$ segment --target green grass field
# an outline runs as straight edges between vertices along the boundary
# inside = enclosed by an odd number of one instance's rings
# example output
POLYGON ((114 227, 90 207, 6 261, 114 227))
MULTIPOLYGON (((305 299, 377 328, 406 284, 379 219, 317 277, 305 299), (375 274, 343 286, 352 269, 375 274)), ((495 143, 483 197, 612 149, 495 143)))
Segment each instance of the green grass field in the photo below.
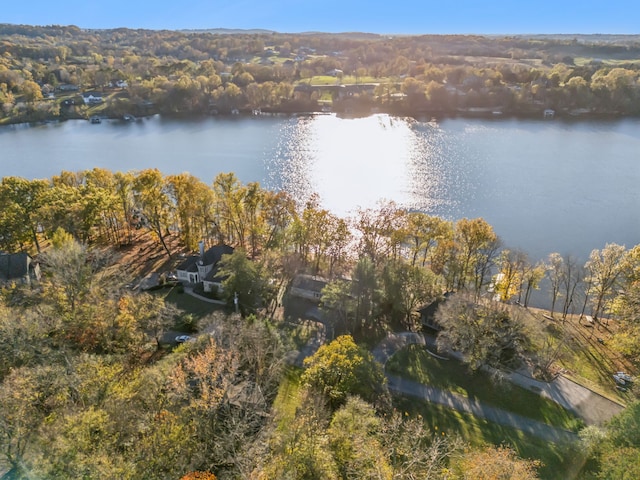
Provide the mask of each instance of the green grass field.
POLYGON ((430 355, 423 347, 412 345, 393 356, 387 364, 387 371, 426 384, 492 405, 496 407, 564 429, 576 431, 582 426, 581 420, 556 403, 542 397, 531 391, 506 383, 496 384, 487 373, 481 372, 470 373, 466 366, 454 359, 448 360, 439 360, 430 355))
POLYGON ((409 415, 420 415, 431 429, 435 432, 446 435, 456 435, 471 446, 478 447, 485 445, 503 445, 510 446, 523 458, 540 460, 543 464, 539 472, 541 478, 548 480, 571 480, 576 478, 585 462, 577 446, 568 444, 553 444, 525 434, 512 428, 501 426, 486 420, 482 419, 438 405, 432 404, 407 397, 397 396, 394 400, 394 406, 400 411, 405 412, 409 415))

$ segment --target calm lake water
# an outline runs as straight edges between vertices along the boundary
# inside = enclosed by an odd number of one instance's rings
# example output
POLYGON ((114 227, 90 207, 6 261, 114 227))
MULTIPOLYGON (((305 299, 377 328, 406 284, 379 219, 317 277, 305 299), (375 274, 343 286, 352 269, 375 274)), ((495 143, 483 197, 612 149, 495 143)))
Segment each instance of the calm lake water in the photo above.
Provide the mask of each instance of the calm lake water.
POLYGON ((98 166, 119 172, 157 167, 166 174, 188 171, 209 184, 219 172, 234 172, 242 182, 258 181, 267 188, 288 190, 298 201, 317 191, 325 207, 344 217, 359 207, 375 207, 378 200, 394 200, 398 204, 450 219, 483 217, 491 224, 509 248, 522 248, 535 260, 554 252, 571 254, 585 260, 591 250, 613 242, 629 247, 640 243, 640 120, 568 123, 559 121, 456 119, 424 122, 381 115, 355 119, 341 119, 329 114, 310 117, 246 117, 191 119, 173 119, 157 116, 133 122, 105 121, 96 125, 82 120, 36 126, 19 125, 0 128, 0 176, 20 176, 28 178, 48 178, 65 170, 77 171, 98 166))

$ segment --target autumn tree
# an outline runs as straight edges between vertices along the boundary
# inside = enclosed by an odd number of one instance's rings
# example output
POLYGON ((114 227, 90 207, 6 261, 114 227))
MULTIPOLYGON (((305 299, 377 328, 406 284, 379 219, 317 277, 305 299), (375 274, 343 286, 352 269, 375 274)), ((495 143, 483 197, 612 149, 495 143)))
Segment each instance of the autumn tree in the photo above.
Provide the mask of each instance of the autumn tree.
POLYGON ((322 397, 304 390, 300 395, 300 404, 293 416, 283 423, 283 428, 276 429, 272 427, 268 446, 265 450, 256 472, 259 479, 284 478, 303 478, 314 480, 337 479, 338 475, 337 466, 334 460, 329 444, 329 439, 326 430, 331 418, 331 413, 322 397))
POLYGON ((581 442, 590 459, 595 461, 587 465, 587 474, 593 474, 602 479, 611 480, 623 478, 636 478, 640 473, 640 402, 635 401, 620 413, 610 419, 604 427, 591 426, 581 433, 581 442))
POLYGON ((35 102, 43 98, 42 92, 40 86, 35 82, 31 80, 27 80, 21 84, 21 90, 25 101, 30 102, 35 102))
POLYGON ((339 473, 340 478, 374 478, 382 480, 391 480, 393 476, 391 466, 388 461, 382 438, 383 431, 382 426, 383 421, 377 416, 374 408, 359 397, 348 397, 344 406, 336 411, 327 430, 329 437, 329 445, 339 473))
POLYGON ((10 308, 0 304, 0 381, 13 370, 25 366, 32 366, 39 363, 52 354, 53 343, 51 339, 51 334, 56 329, 58 322, 54 315, 50 315, 43 306, 31 307, 22 309, 10 308))
POLYGON ((626 251, 624 246, 613 244, 607 244, 602 251, 593 250, 586 265, 587 270, 591 279, 591 286, 594 320, 598 321, 616 292, 616 288, 620 283, 626 251))
POLYGON ((640 365, 640 248, 639 244, 628 251, 622 266, 622 274, 620 278, 620 289, 611 305, 611 310, 620 321, 619 326, 613 337, 612 347, 635 363, 640 365))
POLYGON ((32 368, 24 367, 15 369, 0 383, 0 462, 18 478, 28 474, 27 453, 37 435, 38 428, 50 412, 54 411, 66 394, 63 380, 65 376, 64 369, 55 365, 51 366, 36 366, 32 368))
POLYGON ((30 241, 40 253, 40 244, 38 238, 38 228, 41 220, 42 210, 45 203, 45 193, 51 185, 47 180, 28 180, 17 177, 3 177, 0 186, 0 226, 3 233, 0 237, 0 245, 10 251, 27 245, 30 241))
POLYGON ((173 212, 171 206, 167 183, 158 169, 149 169, 141 171, 133 180, 132 189, 135 203, 144 217, 145 223, 155 234, 169 257, 171 256, 171 252, 168 247, 165 240, 173 212))
POLYGON ((213 203, 213 192, 205 183, 188 173, 170 175, 167 179, 170 195, 175 206, 177 218, 179 222, 181 239, 187 248, 193 251, 197 249, 198 242, 204 238, 208 237, 208 224, 211 218, 211 207, 213 203))
POLYGON ((129 301, 124 305, 121 299, 119 315, 130 317, 136 321, 139 328, 154 340, 158 351, 161 347, 161 339, 164 334, 171 326, 175 324, 179 313, 175 305, 164 301, 163 297, 158 297, 147 293, 143 293, 136 296, 135 301, 129 301))
POLYGON ((456 294, 441 305, 436 314, 437 323, 443 327, 438 336, 438 345, 448 349, 454 349, 462 353, 465 361, 472 370, 476 370, 485 364, 497 368, 501 366, 517 362, 524 349, 526 339, 521 321, 518 317, 516 311, 503 304, 485 301, 476 302, 474 297, 467 294, 456 294))
POLYGON ((500 299, 504 302, 507 302, 519 292, 520 287, 524 282, 520 276, 525 269, 523 265, 526 261, 524 252, 513 251, 506 249, 501 252, 498 260, 499 274, 497 281, 495 283, 495 292, 500 295, 500 299))
POLYGON ((432 252, 440 241, 452 236, 452 223, 435 216, 431 216, 421 212, 408 212, 405 230, 406 240, 410 247, 410 252, 411 264, 415 265, 420 261, 422 267, 426 267, 432 252))
POLYGON ((541 282, 545 275, 545 266, 543 262, 538 262, 532 265, 526 260, 521 266, 522 270, 520 274, 521 280, 518 296, 518 302, 522 304, 525 308, 528 307, 533 290, 539 289, 540 282, 541 282), (522 297, 524 293, 524 300, 522 297))
POLYGON ((402 239, 395 235, 400 229, 404 212, 393 202, 383 202, 375 209, 359 209, 353 221, 353 225, 357 231, 358 245, 358 253, 360 258, 366 257, 377 267, 380 263, 382 259, 388 255, 392 254, 394 247, 398 247, 402 239))
POLYGON ((330 407, 334 410, 345 404, 348 395, 357 395, 376 405, 383 406, 388 402, 385 377, 381 367, 373 358, 369 352, 355 344, 351 336, 345 335, 337 338, 328 344, 321 346, 315 354, 305 359, 304 363, 306 368, 302 378, 304 384, 324 397, 330 407))
POLYGON ((440 280, 431 271, 420 266, 414 266, 402 260, 389 260, 384 266, 382 274, 382 290, 381 307, 382 313, 388 316, 391 322, 402 324, 404 328, 415 329, 415 320, 412 316, 418 307, 432 302, 441 292, 440 280))
POLYGON ((454 244, 455 252, 447 273, 448 280, 450 287, 459 290, 470 288, 478 297, 481 290, 488 282, 492 267, 498 253, 500 242, 492 227, 482 218, 474 219, 460 219, 454 226, 454 244))
POLYGON ((570 255, 566 255, 562 264, 563 266, 561 277, 561 292, 563 300, 562 313, 562 321, 566 320, 570 310, 575 307, 573 305, 577 298, 577 295, 584 279, 584 271, 578 264, 576 259, 570 255))
POLYGON ((81 303, 84 302, 92 287, 92 282, 100 267, 99 261, 90 257, 89 249, 84 245, 78 242, 62 229, 58 229, 52 238, 53 246, 42 257, 46 275, 49 280, 48 284, 52 299, 59 298, 59 305, 61 312, 68 312, 72 315, 76 312, 81 303))
POLYGON ((539 461, 519 458, 516 452, 511 448, 504 446, 498 447, 486 447, 482 449, 468 450, 454 465, 453 471, 457 474, 456 478, 463 480, 491 480, 495 479, 514 480, 535 480, 540 478, 537 471, 541 465, 539 461))
POLYGON ((121 205, 117 190, 118 185, 117 178, 109 169, 94 168, 84 172, 86 187, 89 195, 84 222, 88 230, 97 227, 98 231, 98 237, 113 245, 118 245, 126 242, 122 230, 126 230, 127 214, 121 205))
MULTIPOLYGON (((326 209, 321 208, 319 197, 314 194, 307 201, 300 215, 296 216, 292 228, 292 234, 295 247, 303 262, 309 265, 312 271, 317 274, 328 260, 332 247, 339 249, 333 251, 339 256, 344 248, 345 239, 349 238, 346 224, 326 209)), ((339 258, 334 257, 334 261, 339 258)))
POLYGON ((268 249, 283 250, 287 243, 287 235, 289 231, 289 227, 293 221, 295 213, 295 201, 285 192, 277 192, 265 191, 263 201, 263 207, 261 213, 263 221, 265 225, 264 242, 264 247, 268 249))
POLYGON ((459 437, 446 435, 441 432, 431 430, 421 416, 407 416, 398 411, 394 411, 391 415, 386 416, 382 428, 381 436, 383 447, 392 468, 394 479, 404 480, 438 478, 439 472, 446 472, 452 458, 461 453, 464 444, 459 437))
POLYGON ((243 210, 243 198, 244 194, 243 187, 234 173, 219 173, 213 181, 214 201, 213 221, 218 237, 219 243, 224 243, 239 246, 245 249, 246 230, 245 230, 243 210))

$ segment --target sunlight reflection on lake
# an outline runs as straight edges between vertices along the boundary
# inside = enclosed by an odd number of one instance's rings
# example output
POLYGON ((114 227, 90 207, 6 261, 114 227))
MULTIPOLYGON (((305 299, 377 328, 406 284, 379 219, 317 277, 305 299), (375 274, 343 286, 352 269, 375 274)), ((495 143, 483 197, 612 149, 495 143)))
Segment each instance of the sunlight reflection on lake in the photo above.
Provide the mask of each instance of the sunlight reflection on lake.
POLYGON ((352 119, 342 119, 328 115, 300 119, 290 124, 282 136, 276 160, 280 167, 276 173, 282 183, 282 187, 293 195, 299 201, 304 201, 313 191, 319 195, 324 207, 340 215, 351 213, 353 209, 375 207, 379 200, 393 200, 402 206, 410 203, 410 185, 406 173, 415 153, 414 133, 407 122, 384 115, 352 119))

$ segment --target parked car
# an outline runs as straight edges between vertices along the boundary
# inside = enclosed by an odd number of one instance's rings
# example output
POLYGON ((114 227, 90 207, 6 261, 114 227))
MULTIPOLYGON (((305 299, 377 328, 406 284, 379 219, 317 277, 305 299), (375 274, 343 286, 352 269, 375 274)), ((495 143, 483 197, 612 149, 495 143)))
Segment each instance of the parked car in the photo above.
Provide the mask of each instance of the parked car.
POLYGON ((617 383, 621 385, 624 385, 628 383, 632 383, 633 381, 633 377, 632 377, 628 374, 624 372, 616 372, 613 376, 617 383))
POLYGON ((193 337, 192 337, 188 335, 180 335, 176 337, 175 340, 178 343, 183 343, 188 342, 194 340, 193 337))

